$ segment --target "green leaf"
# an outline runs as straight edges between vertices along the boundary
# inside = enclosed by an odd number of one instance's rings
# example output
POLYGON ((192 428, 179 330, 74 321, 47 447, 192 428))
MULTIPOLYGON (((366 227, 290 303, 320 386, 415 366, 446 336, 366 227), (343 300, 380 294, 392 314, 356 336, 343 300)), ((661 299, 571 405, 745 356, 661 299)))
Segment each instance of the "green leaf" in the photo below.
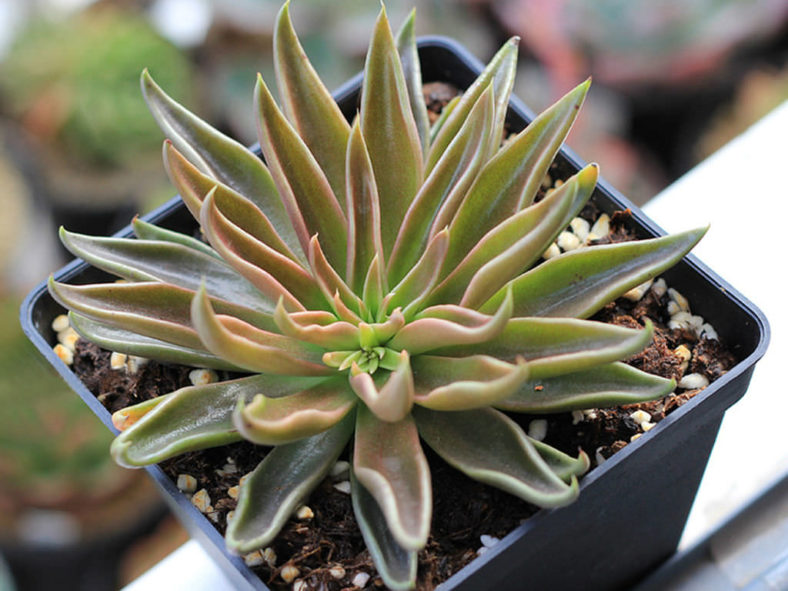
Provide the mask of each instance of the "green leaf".
POLYGON ((430 124, 423 93, 421 71, 415 34, 415 20, 416 10, 414 7, 396 35, 396 42, 411 107, 418 132, 423 153, 426 155, 429 146, 430 132, 430 124))
POLYGON ((285 375, 318 376, 334 373, 321 362, 322 350, 292 338, 262 330, 231 316, 217 316, 213 309, 204 289, 200 288, 196 293, 191 304, 191 316, 192 322, 204 346, 215 355, 249 371, 285 375))
POLYGON ((362 291, 363 295, 362 298, 369 311, 369 315, 370 319, 376 318, 382 321, 381 307, 383 298, 386 291, 385 280, 383 271, 381 267, 382 261, 375 255, 370 264, 364 282, 362 291))
POLYGON ((307 251, 312 272, 319 287, 327 299, 334 304, 333 307, 338 316, 346 320, 354 321, 354 315, 356 321, 364 306, 361 300, 350 288, 329 262, 323 252, 317 236, 313 236, 309 243, 307 251))
POLYGON ((279 109, 262 78, 259 74, 255 90, 255 103, 257 111, 258 134, 262 151, 269 166, 281 198, 289 213, 302 247, 306 250, 310 236, 317 234, 321 237, 327 258, 335 268, 344 268, 346 256, 347 221, 327 178, 307 146, 279 109))
POLYGON ((419 435, 411 415, 396 423, 380 421, 365 406, 360 405, 357 412, 353 464, 353 471, 358 481, 374 498, 384 515, 391 534, 398 544, 407 550, 417 550, 425 546, 429 534, 432 506, 432 495, 429 468, 419 442, 419 435))
POLYGON ((345 321, 337 321, 324 325, 311 322, 302 323, 297 320, 298 314, 290 314, 285 310, 284 306, 280 301, 274 313, 274 320, 282 334, 304 342, 311 343, 328 350, 358 349, 359 345, 359 333, 357 327, 345 321))
POLYGON ((491 408, 454 412, 436 412, 416 406, 413 412, 420 434, 431 448, 452 466, 474 479, 501 489, 526 501, 542 507, 558 507, 570 503, 577 497, 579 490, 575 477, 568 486, 542 458, 529 439, 515 422, 502 413, 491 408))
POLYGON ((514 316, 589 317, 608 303, 632 288, 656 276, 676 263, 702 238, 708 228, 701 228, 673 235, 652 239, 591 247, 570 252, 549 260, 512 281, 498 292, 479 309, 484 312, 496 309, 509 288, 514 290, 514 316))
POLYGON ((361 98, 360 123, 373 168, 377 185, 381 211, 385 213, 381 220, 381 234, 384 256, 390 252, 405 214, 423 179, 423 162, 417 127, 410 105, 410 101, 399 57, 385 11, 382 6, 367 54, 361 98))
POLYGON ((675 389, 675 381, 648 374, 625 364, 617 362, 588 370, 529 381, 524 384, 517 393, 506 399, 496 403, 495 406, 507 411, 537 413, 558 412, 592 408, 602 408, 643 402, 666 396, 675 389))
POLYGON ((274 60, 277 84, 282 102, 283 111, 319 164, 331 186, 333 192, 342 204, 345 197, 345 154, 350 128, 342 113, 310 63, 293 28, 289 12, 289 1, 283 5, 278 15, 274 32, 274 60))
POLYGON ((413 373, 415 385, 415 402, 421 406, 435 410, 448 411, 458 411, 486 407, 512 395, 527 380, 529 373, 528 363, 521 359, 514 364, 507 363, 488 356, 481 355, 459 358, 420 355, 413 359, 413 373))
POLYGON ((357 118, 352 129, 347 151, 347 207, 348 229, 347 271, 346 275, 347 283, 356 294, 362 294, 364 277, 373 259, 377 257, 382 261, 383 255, 381 239, 381 221, 378 194, 371 162, 357 118))
POLYGON ((242 439, 232 424, 232 414, 238 400, 247 400, 260 391, 281 394, 300 389, 317 380, 311 379, 258 375, 225 382, 183 388, 166 396, 166 400, 157 405, 129 428, 122 432, 112 443, 111 452, 116 462, 125 467, 137 467, 155 463, 185 452, 228 444, 242 439))
POLYGON ((287 212, 268 170, 259 158, 236 141, 222 134, 173 100, 155 83, 146 70, 141 77, 143 95, 154 117, 164 133, 187 159, 204 173, 226 185, 252 201, 281 233, 285 242, 293 252, 298 252, 299 242, 287 212))
POLYGON ((409 413, 412 407, 414 398, 414 386, 409 357, 406 351, 402 351, 399 356, 398 364, 395 370, 391 372, 382 372, 373 377, 368 373, 361 371, 354 362, 351 368, 351 375, 349 382, 353 390, 371 412, 381 421, 393 423, 403 420, 409 413))
POLYGON ((197 239, 175 231, 165 229, 135 217, 131 224, 135 235, 138 239, 170 242, 183 245, 200 252, 221 260, 219 254, 207 244, 197 239))
POLYGON ((351 469, 351 497, 354 513, 367 548, 378 573, 388 589, 406 591, 411 589, 415 586, 418 562, 416 551, 403 548, 392 535, 388 528, 386 519, 375 499, 360 483, 351 469))
POLYGON ((201 349, 194 349, 177 345, 158 339, 141 335, 135 332, 93 320, 77 313, 70 312, 70 325, 84 338, 107 350, 123 353, 156 360, 162 362, 225 370, 242 371, 242 369, 201 349))
POLYGON ((271 543, 290 516, 309 494, 326 476, 348 443, 353 430, 354 413, 350 413, 346 418, 324 432, 293 443, 280 445, 273 449, 240 486, 238 502, 232 519, 228 521, 226 533, 226 545, 232 552, 245 553, 261 548, 271 543))
POLYGON ((499 335, 482 344, 453 347, 438 350, 433 353, 455 357, 484 354, 509 362, 522 358, 528 360, 531 379, 542 378, 588 369, 600 365, 628 358, 644 349, 653 339, 653 324, 649 321, 644 329, 632 329, 600 322, 569 318, 512 318, 499 335))
POLYGON ((585 81, 541 114, 522 131, 516 138, 509 142, 485 165, 457 211, 450 226, 453 239, 446 262, 450 267, 464 258, 486 233, 531 203, 550 165, 569 131, 586 94, 590 81, 585 81))
POLYGON ((281 396, 273 397, 263 393, 256 395, 248 405, 240 399, 233 414, 234 425, 245 439, 261 445, 277 445, 286 444, 324 432, 340 422, 357 405, 357 399, 348 386, 344 376, 339 376, 296 392, 281 396))
POLYGON ((581 449, 578 450, 578 457, 574 458, 541 441, 528 437, 528 439, 541 457, 554 473, 566 483, 571 484, 573 478, 581 476, 587 471, 590 466, 590 462, 586 453, 581 449))

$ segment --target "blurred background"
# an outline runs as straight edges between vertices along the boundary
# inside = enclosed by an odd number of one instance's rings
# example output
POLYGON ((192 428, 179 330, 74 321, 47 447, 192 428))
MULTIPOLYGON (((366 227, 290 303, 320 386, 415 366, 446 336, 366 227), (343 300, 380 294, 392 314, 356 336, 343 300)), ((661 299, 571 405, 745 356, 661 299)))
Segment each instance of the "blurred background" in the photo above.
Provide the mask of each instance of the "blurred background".
MULTIPOLYGON (((271 35, 279 0, 0 0, 0 405, 0 589, 114 589, 131 580, 186 540, 186 535, 166 513, 144 475, 115 467, 108 459, 109 433, 36 355, 18 328, 18 306, 25 292, 69 259, 54 237, 59 224, 81 232, 110 233, 173 195, 160 162, 161 136, 140 97, 138 75, 145 66, 173 97, 246 145, 255 142, 251 100, 255 72, 272 82, 271 35)), ((777 0, 387 0, 391 22, 400 23, 412 6, 418 7, 417 33, 454 36, 484 61, 512 34, 523 38, 515 93, 537 112, 591 74, 595 82, 568 144, 583 158, 599 162, 605 178, 640 205, 786 99, 788 89, 788 2, 777 0)), ((293 19, 306 50, 330 89, 361 70, 368 37, 379 8, 379 0, 292 0, 293 19)))

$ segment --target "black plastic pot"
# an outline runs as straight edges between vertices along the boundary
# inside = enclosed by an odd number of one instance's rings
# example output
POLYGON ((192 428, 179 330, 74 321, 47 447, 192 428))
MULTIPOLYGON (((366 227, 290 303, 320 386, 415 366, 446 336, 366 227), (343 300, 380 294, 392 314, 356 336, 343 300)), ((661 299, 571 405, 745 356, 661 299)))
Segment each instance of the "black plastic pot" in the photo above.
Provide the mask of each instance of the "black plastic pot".
MULTIPOLYGON (((725 411, 746 391, 756 361, 763 355, 768 341, 768 325, 760 311, 691 255, 664 274, 667 282, 689 298, 741 361, 734 368, 651 430, 583 478, 579 500, 561 509, 540 511, 491 549, 445 582, 440 589, 614 589, 630 586, 674 552, 725 411)), ((146 469, 165 492, 176 513, 238 588, 267 589, 239 557, 226 553, 222 537, 156 465, 146 469)), ((27 298, 22 309, 22 320, 27 334, 70 384, 111 430, 110 414, 50 350, 56 339, 48 327, 54 316, 62 312, 41 283, 27 298)), ((454 41, 433 37, 420 40, 423 81, 447 81, 463 89, 471 83, 483 66, 454 41)), ((606 213, 628 208, 633 211, 633 230, 642 238, 664 235, 663 231, 619 193, 600 180, 592 200, 606 213)), ((178 198, 145 217, 167 228, 191 232, 195 223, 178 198)), ((75 261, 54 274, 57 280, 83 284, 108 277, 80 261, 75 261)), ((334 94, 347 117, 355 114, 361 81, 357 76, 334 94)), ((509 118, 509 126, 515 132, 533 118, 532 112, 513 98, 509 118)), ((564 149, 557 160, 560 171, 570 176, 584 165, 570 150, 564 149)), ((129 227, 120 234, 131 235, 129 227)))

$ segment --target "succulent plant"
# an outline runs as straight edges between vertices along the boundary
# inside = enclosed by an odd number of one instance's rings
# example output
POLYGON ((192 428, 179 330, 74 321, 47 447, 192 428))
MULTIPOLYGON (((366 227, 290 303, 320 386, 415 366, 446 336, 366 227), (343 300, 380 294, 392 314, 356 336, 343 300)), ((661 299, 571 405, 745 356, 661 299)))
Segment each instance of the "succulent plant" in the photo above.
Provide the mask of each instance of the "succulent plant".
POLYGON ((512 138, 502 141, 516 58, 516 38, 506 43, 472 85, 430 125, 421 92, 421 78, 411 15, 395 38, 382 8, 367 55, 358 116, 348 124, 309 63, 297 39, 285 4, 277 19, 274 46, 280 108, 259 76, 254 95, 263 160, 172 101, 145 72, 141 81, 146 101, 167 136, 163 157, 169 174, 208 242, 135 220, 136 239, 90 237, 62 231, 62 241, 73 253, 126 282, 75 286, 50 281, 50 293, 70 310, 73 326, 85 337, 108 349, 165 361, 252 374, 222 382, 185 388, 116 412, 113 419, 121 432, 111 452, 124 467, 151 464, 180 453, 245 440, 273 448, 245 482, 225 535, 229 549, 246 553, 267 544, 350 444, 352 501, 360 529, 384 582, 395 589, 414 585, 417 553, 429 536, 432 504, 430 473, 421 442, 463 473, 545 508, 569 504, 578 494, 577 478, 589 465, 583 452, 576 459, 529 437, 505 411, 539 413, 640 402, 670 393, 675 383, 634 369, 620 362, 648 345, 654 328, 630 329, 587 320, 603 305, 676 263, 702 237, 703 229, 661 238, 580 249, 541 263, 541 254, 584 206, 595 186, 597 167, 587 166, 544 199, 533 199, 587 92, 588 82, 578 86, 512 138))

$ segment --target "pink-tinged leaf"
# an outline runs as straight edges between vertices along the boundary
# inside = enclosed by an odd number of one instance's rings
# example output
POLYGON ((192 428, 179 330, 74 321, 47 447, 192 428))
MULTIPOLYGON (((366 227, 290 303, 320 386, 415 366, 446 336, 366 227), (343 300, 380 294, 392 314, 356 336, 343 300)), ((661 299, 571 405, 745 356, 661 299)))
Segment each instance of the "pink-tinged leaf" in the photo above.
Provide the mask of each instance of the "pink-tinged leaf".
POLYGON ((334 100, 311 65, 294 31, 289 12, 289 2, 279 11, 274 32, 274 60, 277 84, 284 112, 319 164, 339 201, 343 203, 345 194, 345 161, 344 156, 350 130, 349 126, 334 100))
POLYGON ((436 412, 416 406, 413 412, 421 436, 433 450, 451 465, 471 478, 501 489, 526 501, 542 507, 558 507, 571 503, 580 491, 575 477, 568 485, 553 471, 518 425, 504 414, 492 408, 453 412, 436 412))
POLYGON ((381 219, 381 236, 385 257, 391 251, 403 218, 423 179, 423 163, 421 146, 400 61, 384 7, 378 18, 367 55, 361 98, 360 124, 373 167, 380 201, 381 219))
POLYGON ((433 237, 419 260, 400 282, 391 290, 386 300, 386 309, 391 310, 398 307, 405 307, 404 314, 410 317, 417 312, 439 279, 439 273, 446 255, 450 238, 448 230, 444 229, 433 237))
POLYGON ((96 321, 71 311, 69 316, 71 325, 82 337, 107 350, 118 352, 168 363, 174 363, 202 368, 206 368, 236 371, 244 371, 240 368, 211 354, 202 348, 196 349, 170 343, 163 340, 147 336, 103 322, 96 321))
MULTIPOLYGON (((232 415, 238 401, 242 404, 260 392, 275 392, 280 395, 310 387, 320 381, 313 379, 258 375, 230 381, 200 386, 187 387, 165 396, 163 400, 115 439, 111 447, 112 455, 119 464, 128 467, 137 467, 152 464, 182 453, 236 442, 241 439, 232 422, 232 415)), ((126 412, 134 413, 133 407, 126 412)))
POLYGON ((210 243, 223 258, 270 300, 284 299, 289 310, 301 311, 307 308, 328 308, 328 302, 311 274, 298 263, 257 240, 251 235, 228 218, 217 201, 214 189, 206 197, 203 203, 200 220, 203 229, 210 243))
POLYGON ((394 336, 387 346, 397 350, 406 350, 413 356, 435 349, 452 345, 472 344, 485 342, 497 336, 504 328, 512 313, 512 297, 506 297, 494 315, 488 317, 484 323, 476 326, 467 326, 450 320, 426 317, 420 318, 408 324, 394 336))
POLYGON ((212 248, 207 244, 197 239, 182 233, 166 229, 144 221, 135 216, 131 224, 135 235, 138 239, 168 242, 179 244, 221 260, 220 255, 212 248))
POLYGON ((542 413, 565 412, 578 409, 601 408, 645 402, 666 396, 676 388, 676 382, 643 372, 624 363, 616 362, 587 370, 528 381, 513 395, 496 403, 496 407, 513 412, 542 413))
POLYGON ((432 505, 432 495, 429 468, 419 442, 419 435, 412 417, 408 416, 401 421, 393 423, 382 421, 364 406, 360 404, 357 414, 353 464, 353 471, 360 484, 373 496, 384 515, 390 531, 397 543, 406 549, 417 550, 425 545, 429 533, 432 505))
POLYGON ((462 95, 454 96, 446 105, 444 105, 436 121, 432 124, 430 132, 430 146, 434 143, 435 138, 439 135, 445 123, 448 119, 453 111, 460 102, 462 95))
POLYGON ((356 365, 352 367, 349 381, 352 389, 378 419, 385 422, 397 422, 403 420, 409 413, 412 407, 414 398, 414 386, 409 357, 406 351, 402 351, 399 356, 399 361, 396 369, 386 375, 382 372, 373 376, 368 373, 360 371, 356 365))
POLYGON ((222 134, 180 105, 159 88, 145 70, 141 80, 143 95, 154 117, 166 136, 170 138, 177 149, 199 170, 252 201, 280 232, 284 241, 293 252, 298 252, 300 247, 295 231, 269 171, 258 157, 236 141, 222 134))
POLYGON ((532 203, 534 197, 550 165, 569 131, 590 85, 588 81, 577 87, 540 115, 523 130, 516 138, 509 142, 485 165, 451 221, 452 241, 446 263, 450 267, 462 260, 486 233, 532 203))
POLYGON ((376 343, 384 345, 405 325, 406 321, 401 310, 397 308, 391 312, 385 322, 371 324, 370 326, 375 338, 376 343))
POLYGON ((255 92, 255 103, 257 110, 258 134, 262 151, 269 166, 282 200, 284 202, 303 248, 307 251, 309 237, 316 234, 326 237, 326 256, 336 268, 345 264, 347 232, 347 221, 324 173, 304 142, 283 115, 276 104, 261 76, 258 76, 255 92))
POLYGON ((313 236, 309 243, 307 251, 312 271, 319 287, 327 299, 334 303, 334 310, 342 319, 347 320, 354 315, 358 319, 357 314, 361 311, 362 303, 360 299, 350 288, 327 259, 323 252, 317 236, 313 236), (342 302, 337 302, 338 298, 342 302))
POLYGON ((270 302, 250 283, 224 262, 214 257, 177 243, 109 237, 95 237, 71 233, 61 228, 60 239, 67 249, 94 266, 130 281, 155 281, 194 291, 204 280, 210 296, 233 302, 238 310, 247 309, 246 317, 260 315, 257 311, 272 311, 276 301, 270 302))
POLYGON ((348 222, 347 275, 347 283, 355 293, 361 294, 365 275, 373 258, 378 257, 381 261, 383 257, 380 229, 381 220, 378 194, 371 162, 357 118, 352 129, 347 151, 347 212, 348 222))
POLYGON ((280 301, 274 313, 274 320, 283 334, 305 342, 311 343, 330 350, 355 349, 359 348, 359 336, 357 326, 344 321, 338 321, 325 325, 307 322, 303 323, 296 320, 298 314, 290 314, 285 310, 284 306, 280 301))
POLYGON ((487 407, 514 394, 528 378, 529 374, 528 364, 521 358, 513 365, 484 355, 456 358, 421 355, 413 359, 413 377, 415 385, 415 403, 426 408, 443 411, 459 411, 487 407))
POLYGON ((340 422, 357 405, 357 399, 342 375, 299 392, 279 397, 270 397, 263 393, 256 395, 248 406, 240 399, 233 414, 233 423, 243 437, 248 440, 261 445, 278 445, 290 443, 322 433, 340 422))
POLYGON ((383 311, 381 305, 386 289, 383 269, 381 268, 382 262, 376 255, 372 260, 367 271, 363 286, 363 300, 369 311, 370 317, 375 318, 381 316, 383 311))
MULTIPOLYGON (((334 292, 333 300, 333 308, 338 318, 353 324, 358 324, 361 320, 360 316, 355 312, 346 306, 342 298, 338 289, 334 292)), ((363 302, 361 306, 361 314, 365 316, 364 311, 363 302)))
POLYGON ((391 281, 400 281, 421 256, 430 237, 448 225, 486 159, 487 146, 493 122, 493 103, 492 88, 488 87, 479 99, 462 127, 420 189, 407 211, 396 240, 388 265, 388 276, 391 281))
POLYGON ((520 356, 529 361, 530 379, 543 378, 587 369, 615 361, 626 359, 644 349, 653 339, 653 326, 649 320, 644 329, 632 329, 600 322, 570 318, 511 318, 499 336, 479 345, 448 347, 434 353, 456 357, 484 354, 512 363, 520 356))
POLYGON ((300 245, 296 243, 296 249, 292 251, 263 212, 249 199, 200 171, 178 152, 171 142, 166 141, 164 147, 165 167, 170 178, 193 216, 199 222, 202 202, 207 194, 214 190, 215 197, 232 221, 241 226, 257 239, 284 255, 298 262, 305 263, 306 259, 300 245))
POLYGON ((584 318, 592 315, 606 304, 632 288, 656 276, 679 261, 702 237, 709 228, 701 228, 660 238, 598 246, 569 252, 549 260, 512 281, 498 292, 480 308, 484 312, 496 309, 511 288, 514 297, 514 316, 572 317, 584 318))
POLYGON ((328 375, 334 372, 321 362, 322 350, 291 338, 258 329, 249 324, 229 316, 216 316, 203 288, 196 293, 191 306, 192 321, 203 344, 212 353, 246 370, 277 375, 314 376, 328 375))
POLYGON ((438 133, 434 135, 427 162, 427 172, 432 171, 441 156, 458 133, 476 102, 487 87, 491 84, 495 98, 495 118, 494 131, 490 138, 489 149, 496 149, 500 145, 503 126, 516 68, 519 37, 513 37, 503 45, 478 77, 464 93, 445 119, 440 125, 438 133))
POLYGON ((422 78, 415 33, 415 8, 413 8, 395 37, 406 86, 408 91, 409 101, 418 132, 423 153, 426 155, 429 146, 430 134, 430 124, 422 88, 422 78))
POLYGON ((237 505, 232 518, 228 520, 226 535, 227 547, 236 553, 247 553, 266 546, 274 539, 284 524, 315 487, 325 478, 346 446, 352 434, 355 420, 352 412, 347 417, 322 433, 288 444, 280 445, 271 450, 240 486, 237 505))

